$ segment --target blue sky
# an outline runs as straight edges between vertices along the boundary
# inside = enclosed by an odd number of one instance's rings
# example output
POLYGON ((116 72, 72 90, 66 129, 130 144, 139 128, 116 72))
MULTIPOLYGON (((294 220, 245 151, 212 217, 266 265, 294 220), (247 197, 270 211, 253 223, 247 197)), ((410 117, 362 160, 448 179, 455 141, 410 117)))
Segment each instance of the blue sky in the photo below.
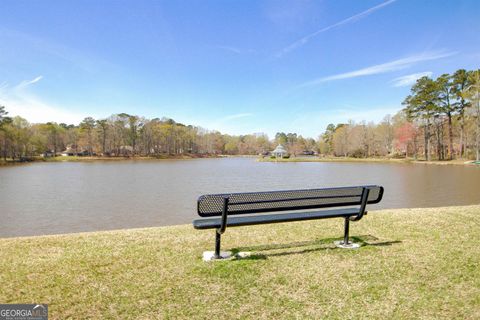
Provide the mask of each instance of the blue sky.
POLYGON ((228 1, 6 1, 0 3, 0 101, 12 115, 20 115, 32 122, 56 121, 76 124, 87 115, 102 119, 114 113, 124 112, 149 117, 171 117, 177 121, 233 134, 264 132, 272 137, 276 131, 297 132, 305 136, 317 137, 328 124, 355 120, 380 121, 385 114, 397 112, 413 81, 422 74, 435 76, 461 68, 472 69, 480 66, 480 1, 355 0, 327 1, 228 1))

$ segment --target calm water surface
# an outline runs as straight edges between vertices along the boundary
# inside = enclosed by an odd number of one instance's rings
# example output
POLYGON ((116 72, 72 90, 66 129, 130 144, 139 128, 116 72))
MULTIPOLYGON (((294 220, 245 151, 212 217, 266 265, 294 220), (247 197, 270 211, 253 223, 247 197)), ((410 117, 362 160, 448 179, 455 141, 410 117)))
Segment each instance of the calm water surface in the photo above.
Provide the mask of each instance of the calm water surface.
POLYGON ((379 184, 385 187, 384 199, 380 204, 369 208, 389 208, 424 207, 476 204, 480 203, 480 167, 409 164, 360 163, 260 163, 248 158, 229 158, 223 159, 175 160, 169 161, 128 161, 77 163, 72 162, 58 163, 35 163, 30 165, 0 168, 0 237, 51 234, 190 223, 196 216, 196 199, 200 194, 213 193, 329 187, 369 184, 379 184))

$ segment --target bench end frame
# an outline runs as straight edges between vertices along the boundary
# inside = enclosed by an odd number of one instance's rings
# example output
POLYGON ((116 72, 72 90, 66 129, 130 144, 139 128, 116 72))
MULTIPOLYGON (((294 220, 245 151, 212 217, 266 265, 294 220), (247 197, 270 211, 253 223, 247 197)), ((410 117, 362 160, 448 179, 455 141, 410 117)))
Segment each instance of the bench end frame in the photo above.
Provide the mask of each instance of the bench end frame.
POLYGON ((223 200, 223 204, 221 225, 220 228, 216 229, 215 250, 214 255, 214 259, 222 259, 221 252, 220 253, 221 243, 221 235, 225 232, 227 223, 228 211, 229 197, 224 197, 223 200))
POLYGON ((364 187, 362 191, 360 208, 359 210, 359 214, 355 216, 351 217, 345 217, 344 232, 344 237, 343 241, 336 243, 337 246, 343 248, 354 248, 359 247, 352 244, 354 243, 349 242, 349 222, 352 221, 358 221, 362 218, 365 213, 366 215, 366 207, 368 200, 369 193, 370 191, 368 187, 364 187))

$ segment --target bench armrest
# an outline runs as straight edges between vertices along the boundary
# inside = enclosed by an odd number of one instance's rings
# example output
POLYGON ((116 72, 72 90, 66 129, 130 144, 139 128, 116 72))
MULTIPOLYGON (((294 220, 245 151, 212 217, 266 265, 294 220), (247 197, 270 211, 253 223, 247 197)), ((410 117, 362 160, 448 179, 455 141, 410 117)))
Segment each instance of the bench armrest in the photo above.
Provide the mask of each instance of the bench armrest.
POLYGON ((359 209, 359 214, 353 217, 348 218, 352 221, 357 221, 361 219, 366 212, 366 206, 368 201, 369 191, 370 191, 369 188, 365 187, 364 187, 362 191, 360 208, 359 209))

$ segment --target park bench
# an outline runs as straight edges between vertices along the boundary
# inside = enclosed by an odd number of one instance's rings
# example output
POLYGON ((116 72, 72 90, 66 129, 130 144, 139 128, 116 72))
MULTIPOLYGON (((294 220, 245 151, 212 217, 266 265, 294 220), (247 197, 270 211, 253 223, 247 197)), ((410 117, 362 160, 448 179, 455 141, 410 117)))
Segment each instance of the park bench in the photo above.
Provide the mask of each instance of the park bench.
POLYGON ((343 241, 339 241, 337 245, 344 248, 358 247, 358 245, 349 241, 349 221, 359 221, 366 213, 366 205, 379 203, 383 195, 383 187, 374 185, 362 186, 281 191, 217 194, 204 195, 200 196, 197 202, 197 212, 203 219, 193 220, 194 229, 216 229, 215 249, 213 259, 222 259, 220 248, 221 236, 225 231, 227 227, 235 227, 251 225, 277 223, 330 218, 341 218, 345 219, 343 241), (268 212, 276 212, 274 213, 264 214, 268 212))

